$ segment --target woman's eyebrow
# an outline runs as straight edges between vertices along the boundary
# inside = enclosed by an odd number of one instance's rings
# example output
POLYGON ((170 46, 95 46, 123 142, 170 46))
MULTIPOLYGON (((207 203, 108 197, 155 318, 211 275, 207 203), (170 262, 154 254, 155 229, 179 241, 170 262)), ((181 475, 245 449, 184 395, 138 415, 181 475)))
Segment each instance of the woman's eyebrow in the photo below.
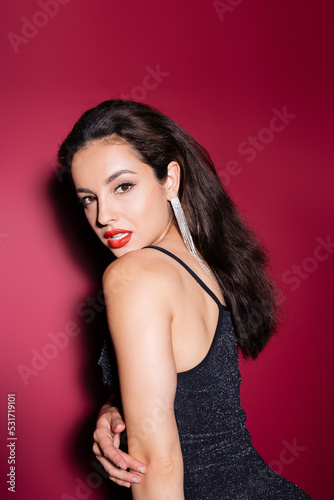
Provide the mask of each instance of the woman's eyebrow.
POLYGON ((128 173, 137 175, 137 173, 133 171, 126 169, 121 169, 123 170, 119 170, 114 173, 105 180, 104 184, 107 185, 113 181, 118 177, 123 174, 128 174, 128 173))
MULTIPOLYGON (((123 174, 132 174, 137 175, 137 172, 132 171, 128 169, 123 169, 117 171, 110 176, 104 181, 104 185, 107 185, 113 181, 118 177, 123 174)), ((76 191, 76 193, 92 193, 92 191, 88 189, 84 188, 77 188, 76 191)))
POLYGON ((77 188, 76 191, 76 193, 92 193, 92 191, 88 189, 82 188, 77 188))

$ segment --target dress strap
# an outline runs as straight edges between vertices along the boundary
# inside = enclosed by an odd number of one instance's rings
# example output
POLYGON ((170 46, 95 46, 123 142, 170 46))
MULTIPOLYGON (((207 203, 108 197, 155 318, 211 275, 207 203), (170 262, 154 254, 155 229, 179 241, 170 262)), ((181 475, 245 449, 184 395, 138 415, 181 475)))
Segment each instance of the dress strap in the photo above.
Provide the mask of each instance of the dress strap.
POLYGON ((189 266, 178 257, 169 251, 164 248, 152 245, 144 247, 145 248, 150 248, 155 249, 164 253, 172 258, 177 261, 180 265, 186 269, 189 273, 197 282, 211 297, 218 305, 220 307, 222 307, 227 310, 229 309, 226 306, 222 304, 218 298, 212 291, 197 275, 189 266))

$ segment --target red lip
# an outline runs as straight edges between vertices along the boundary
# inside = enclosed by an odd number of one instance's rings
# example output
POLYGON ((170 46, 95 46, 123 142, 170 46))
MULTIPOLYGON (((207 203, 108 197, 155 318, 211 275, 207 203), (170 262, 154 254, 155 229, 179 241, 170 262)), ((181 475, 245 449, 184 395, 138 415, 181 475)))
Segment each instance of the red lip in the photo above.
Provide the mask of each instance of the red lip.
POLYGON ((111 248, 120 248, 126 245, 130 240, 132 236, 132 232, 125 230, 119 229, 115 229, 111 231, 107 231, 104 235, 104 236, 108 241, 107 240, 108 244, 111 248), (117 239, 113 239, 112 237, 123 233, 126 235, 123 237, 121 237, 117 239))
POLYGON ((126 233, 131 232, 126 230, 120 229, 113 229, 115 230, 107 231, 104 235, 104 237, 107 239, 118 234, 122 233, 126 233))

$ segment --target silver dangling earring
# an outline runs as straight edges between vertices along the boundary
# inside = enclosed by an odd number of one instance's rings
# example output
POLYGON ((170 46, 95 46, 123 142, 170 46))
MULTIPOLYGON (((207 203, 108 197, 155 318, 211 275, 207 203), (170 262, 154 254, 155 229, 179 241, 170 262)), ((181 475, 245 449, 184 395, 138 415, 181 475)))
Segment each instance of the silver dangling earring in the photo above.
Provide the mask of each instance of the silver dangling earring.
POLYGON ((176 196, 170 200, 175 217, 177 222, 184 242, 186 247, 191 254, 197 259, 208 274, 212 276, 212 273, 200 257, 197 252, 188 226, 184 212, 182 206, 178 197, 176 196))

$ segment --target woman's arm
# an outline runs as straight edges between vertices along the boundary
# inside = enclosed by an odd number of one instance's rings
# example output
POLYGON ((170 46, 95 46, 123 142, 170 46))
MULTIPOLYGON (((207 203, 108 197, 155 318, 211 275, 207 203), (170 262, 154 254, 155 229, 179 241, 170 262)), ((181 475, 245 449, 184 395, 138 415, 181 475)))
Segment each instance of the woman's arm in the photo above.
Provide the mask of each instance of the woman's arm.
POLYGON ((119 449, 120 443, 120 434, 125 428, 125 424, 123 421, 117 405, 119 402, 113 394, 109 399, 107 403, 103 405, 98 415, 97 420, 96 427, 93 438, 94 438, 93 451, 98 459, 101 463, 108 474, 111 480, 121 486, 130 487, 132 482, 141 483, 141 475, 126 471, 128 468, 134 471, 145 473, 147 470, 146 466, 134 458, 119 449))
POLYGON ((184 500, 183 487, 183 462, 178 432, 174 412, 174 402, 177 378, 171 338, 172 309, 170 303, 171 289, 165 274, 160 267, 150 261, 149 267, 139 251, 127 254, 110 265, 104 275, 103 283, 106 299, 108 321, 117 359, 122 401, 127 430, 129 453, 147 465, 147 472, 139 485, 132 485, 133 500, 184 500), (112 289, 114 272, 122 274, 131 274, 134 278, 119 287, 117 293, 112 289))

